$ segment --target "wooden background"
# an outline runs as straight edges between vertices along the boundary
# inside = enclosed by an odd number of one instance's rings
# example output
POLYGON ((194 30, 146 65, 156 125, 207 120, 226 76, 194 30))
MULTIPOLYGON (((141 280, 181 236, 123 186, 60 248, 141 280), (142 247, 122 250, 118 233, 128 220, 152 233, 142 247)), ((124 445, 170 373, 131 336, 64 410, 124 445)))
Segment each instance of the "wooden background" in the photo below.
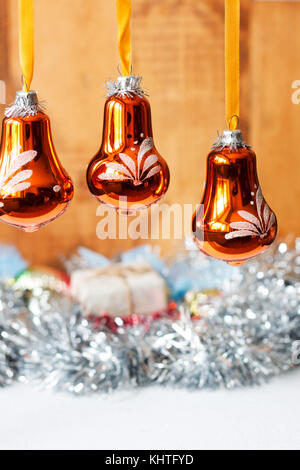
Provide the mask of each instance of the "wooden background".
MULTIPOLYGON (((103 83, 108 78, 116 78, 117 61, 115 0, 35 0, 36 48, 35 74, 32 88, 38 90, 40 98, 47 100, 47 111, 51 118, 55 146, 61 161, 72 177, 76 191, 72 205, 63 216, 34 234, 27 234, 0 223, 0 241, 15 243, 27 259, 35 263, 51 262, 57 253, 67 254, 81 244, 109 255, 139 243, 129 240, 98 240, 95 228, 100 218, 96 216, 97 203, 88 192, 85 181, 85 167, 100 145, 102 129, 102 116, 105 94, 103 83)), ((154 135, 156 146, 169 163, 172 180, 165 202, 197 203, 201 197, 205 173, 206 156, 218 129, 224 128, 224 24, 223 0, 133 0, 133 58, 134 72, 143 75, 144 86, 150 93, 154 135)), ((300 106, 292 103, 292 82, 300 78, 300 2, 260 0, 241 0, 241 127, 257 154, 259 175, 264 195, 278 216, 281 235, 300 234, 299 202, 300 144, 300 106)), ((0 79, 7 83, 7 102, 14 100, 15 90, 20 88, 20 72, 18 58, 18 31, 17 0, 0 0, 0 79)), ((163 248, 170 251, 177 243, 164 241, 163 248)), ((1 118, 5 108, 1 104, 1 118)))

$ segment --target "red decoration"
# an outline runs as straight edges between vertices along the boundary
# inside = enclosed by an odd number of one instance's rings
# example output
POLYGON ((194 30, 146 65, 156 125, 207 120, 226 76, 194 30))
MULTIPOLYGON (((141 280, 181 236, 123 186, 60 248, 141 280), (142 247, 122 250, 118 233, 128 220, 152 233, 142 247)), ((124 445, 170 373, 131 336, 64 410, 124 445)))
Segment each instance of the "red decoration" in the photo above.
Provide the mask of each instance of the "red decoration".
POLYGON ((275 240, 277 229, 276 217, 264 199, 262 194, 257 175, 256 166, 256 154, 242 142, 241 131, 225 131, 213 150, 207 157, 207 179, 202 202, 193 218, 193 231, 200 250, 206 254, 234 265, 240 264, 266 250, 275 240))
MULTIPOLYGON (((1 146, 0 151, 0 221, 16 227, 28 232, 32 232, 55 219, 65 211, 73 196, 73 187, 71 179, 63 168, 56 154, 51 136, 50 123, 48 116, 38 109, 36 103, 33 115, 17 116, 5 117, 3 121, 1 146)), ((32 95, 36 97, 35 92, 17 92, 25 99, 32 95)), ((11 114, 17 113, 19 108, 13 107, 11 114)), ((28 112, 32 109, 28 106, 28 112)))
POLYGON ((173 301, 170 301, 168 307, 164 310, 159 312, 155 312, 150 315, 141 315, 133 314, 128 316, 118 317, 117 318, 107 314, 106 312, 102 312, 99 316, 93 315, 89 315, 88 319, 93 325, 95 329, 105 326, 115 332, 121 327, 131 327, 139 325, 144 325, 146 331, 150 326, 152 321, 158 320, 164 318, 173 318, 171 319, 179 318, 180 314, 177 308, 177 304, 173 301))
POLYGON ((119 77, 112 96, 107 99, 105 106, 104 119, 103 138, 100 150, 90 162, 87 172, 87 181, 90 191, 100 202, 126 213, 145 208, 159 200, 166 193, 169 183, 169 172, 167 164, 157 151, 153 143, 150 104, 139 87, 140 77, 119 77))

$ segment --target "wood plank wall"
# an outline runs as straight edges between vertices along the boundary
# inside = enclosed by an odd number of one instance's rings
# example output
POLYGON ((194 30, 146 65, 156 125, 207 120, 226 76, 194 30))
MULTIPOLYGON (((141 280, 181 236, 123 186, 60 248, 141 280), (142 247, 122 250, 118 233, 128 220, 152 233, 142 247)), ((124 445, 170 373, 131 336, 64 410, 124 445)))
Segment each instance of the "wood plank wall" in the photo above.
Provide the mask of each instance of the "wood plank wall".
MULTIPOLYGON (((64 216, 34 234, 26 234, 0 224, 0 240, 15 243, 30 261, 36 263, 52 262, 57 253, 70 253, 79 243, 109 255, 144 242, 128 240, 99 240, 96 235, 96 226, 99 219, 96 214, 97 202, 90 196, 85 183, 85 167, 99 146, 102 132, 102 114, 105 97, 104 80, 115 77, 118 60, 116 41, 115 0, 36 0, 35 16, 36 34, 36 59, 33 86, 47 102, 57 152, 75 184, 75 196, 71 206, 64 216)), ((200 200, 205 174, 205 158, 218 129, 224 128, 224 24, 223 0, 133 0, 133 44, 134 71, 143 75, 145 88, 150 92, 155 143, 160 152, 168 161, 173 176, 165 202, 195 203, 200 200)), ((300 150, 299 146, 300 106, 291 103, 292 81, 300 78, 300 38, 297 33, 300 23, 300 2, 286 2, 242 0, 241 25, 241 126, 257 153, 260 179, 264 194, 279 218, 281 236, 289 233, 300 234, 299 197, 300 150)), ((17 0, 0 0, 0 79, 7 81, 7 102, 11 102, 19 85, 17 0)), ((164 241, 161 246, 169 252, 175 249, 177 242, 164 241)))

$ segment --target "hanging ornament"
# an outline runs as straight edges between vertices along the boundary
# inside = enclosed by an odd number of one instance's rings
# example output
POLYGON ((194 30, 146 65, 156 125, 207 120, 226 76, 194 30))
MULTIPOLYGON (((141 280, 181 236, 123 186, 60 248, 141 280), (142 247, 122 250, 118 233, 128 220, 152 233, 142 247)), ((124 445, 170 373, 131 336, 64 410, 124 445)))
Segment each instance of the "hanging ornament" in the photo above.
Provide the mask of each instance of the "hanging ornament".
POLYGON ((229 130, 224 130, 207 158, 207 172, 205 188, 201 204, 194 214, 192 224, 193 233, 200 250, 208 255, 234 265, 240 264, 266 250, 274 242, 277 231, 277 224, 276 217, 264 199, 262 193, 258 179, 256 167, 256 154, 244 143, 241 131, 236 129, 239 119, 239 26, 240 4, 239 0, 225 0, 225 50, 226 102, 226 116, 229 126, 229 130))
POLYGON ((8 224, 28 232, 32 232, 55 219, 65 211, 73 196, 73 186, 70 178, 61 165, 56 154, 52 140, 49 117, 43 112, 43 108, 39 102, 35 91, 29 90, 33 73, 33 0, 20 0, 20 59, 23 76, 23 91, 17 91, 15 103, 5 110, 5 116, 2 126, 2 136, 0 148, 0 220, 8 224))
POLYGON ((21 229, 27 232, 32 232, 55 219, 65 211, 73 197, 73 186, 70 178, 61 165, 56 154, 52 140, 50 125, 50 121, 47 115, 42 111, 35 91, 21 91, 17 93, 15 103, 10 107, 6 109, 6 116, 3 121, 2 136, 0 151, 0 217, 1 221, 21 229))
POLYGON ((202 201, 193 218, 193 232, 200 248, 204 253, 232 264, 240 264, 250 258, 262 252, 272 244, 275 239, 277 230, 277 224, 275 215, 264 200, 257 176, 256 165, 256 154, 243 142, 241 130, 225 130, 213 149, 209 154, 207 160, 207 179, 202 201))
POLYGON ((169 182, 169 172, 167 164, 157 151, 154 145, 152 134, 150 105, 140 87, 140 77, 132 76, 123 76, 118 78, 116 83, 108 83, 109 97, 105 103, 103 140, 99 151, 90 163, 87 172, 87 181, 91 193, 101 202, 129 214, 134 210, 142 209, 158 201, 166 193, 169 182))
POLYGON ((169 183, 169 171, 166 163, 154 146, 151 122, 151 114, 150 105, 140 85, 141 77, 130 74, 131 64, 130 21, 131 4, 130 0, 123 1, 119 0, 117 4, 118 18, 119 50, 123 75, 119 77, 116 82, 110 81, 106 84, 108 92, 108 97, 105 104, 104 117, 103 137, 100 149, 91 161, 87 170, 87 183, 92 194, 102 203, 109 205, 125 214, 129 214, 136 210, 145 208, 158 201, 166 193, 169 183))

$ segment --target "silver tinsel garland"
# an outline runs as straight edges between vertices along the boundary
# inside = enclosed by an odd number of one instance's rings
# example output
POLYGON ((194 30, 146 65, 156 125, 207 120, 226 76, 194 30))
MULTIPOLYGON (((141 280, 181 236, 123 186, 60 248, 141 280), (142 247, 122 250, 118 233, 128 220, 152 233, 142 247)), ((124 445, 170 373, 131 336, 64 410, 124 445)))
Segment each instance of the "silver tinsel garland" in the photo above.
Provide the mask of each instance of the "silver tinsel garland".
MULTIPOLYGON (((2 285, 0 307, 0 386, 8 385, 17 380, 39 384, 52 389, 81 394, 111 390, 121 387, 161 384, 185 387, 192 389, 245 386, 262 383, 271 377, 294 368, 299 354, 300 324, 300 247, 290 250, 282 243, 239 269, 237 278, 228 283, 222 296, 214 296, 204 305, 198 293, 190 293, 188 297, 193 298, 193 310, 206 313, 201 319, 190 318, 190 300, 180 306, 181 315, 179 319, 166 318, 149 321, 147 326, 143 325, 125 327, 121 318, 115 318, 116 332, 104 326, 97 328, 83 316, 80 307, 67 298, 50 291, 36 287, 31 292, 2 285)), ((199 253, 191 252, 186 254, 187 262, 194 262, 199 253)))

